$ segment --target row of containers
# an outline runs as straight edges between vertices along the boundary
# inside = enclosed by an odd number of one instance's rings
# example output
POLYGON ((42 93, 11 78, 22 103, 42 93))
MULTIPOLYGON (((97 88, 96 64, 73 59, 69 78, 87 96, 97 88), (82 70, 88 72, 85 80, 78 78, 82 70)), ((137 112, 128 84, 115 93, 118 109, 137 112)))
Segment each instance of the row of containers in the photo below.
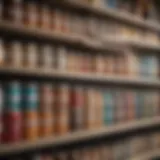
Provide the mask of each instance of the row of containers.
POLYGON ((87 146, 79 149, 75 149, 70 151, 65 151, 58 153, 44 153, 35 155, 31 155, 25 156, 25 158, 16 158, 13 160, 130 160, 135 157, 138 157, 138 155, 142 155, 149 151, 150 152, 159 149, 160 145, 160 132, 158 131, 154 131, 151 133, 146 133, 148 132, 143 133, 143 134, 121 139, 116 142, 108 143, 106 142, 102 144, 92 145, 92 147, 87 146))
MULTIPOLYGON (((77 11, 61 8, 59 8, 56 6, 51 7, 51 5, 43 3, 39 3, 34 1, 14 0, 10 0, 6 1, 2 0, 0 2, 0 18, 11 22, 17 25, 23 25, 32 28, 38 28, 47 31, 62 33, 67 34, 72 34, 82 37, 80 36, 87 37, 85 36, 97 38, 104 39, 108 37, 129 39, 132 40, 139 40, 148 43, 153 44, 159 44, 160 41, 159 34, 153 31, 150 31, 138 28, 122 23, 116 21, 112 19, 101 17, 91 14, 83 13, 79 13, 77 9, 77 11)), ((128 0, 122 3, 130 3, 128 0)), ((144 2, 149 6, 151 6, 147 4, 150 2, 144 2)), ((103 4, 107 4, 107 0, 106 2, 103 4)), ((136 9, 138 10, 140 9, 135 7, 136 9)), ((140 5, 139 3, 136 5, 140 5)), ((131 0, 134 2, 136 1, 131 0)))
MULTIPOLYGON (((122 0, 82 0, 82 2, 83 2, 94 5, 101 7, 101 6, 105 8, 112 8, 119 11, 124 11, 122 12, 128 13, 128 12, 141 17, 145 19, 153 20, 158 22, 159 16, 158 17, 159 2, 154 0, 147 2, 149 1, 141 0, 126 0, 128 1, 122 0)), ((74 1, 80 1, 78 0, 71 0, 74 1)))
POLYGON ((72 85, 65 83, 62 84, 27 82, 10 81, 2 84, 0 88, 0 107, 1 119, 0 123, 1 127, 1 143, 13 143, 19 141, 31 141, 42 137, 59 136, 64 135, 70 132, 82 130, 96 129, 105 126, 113 126, 119 124, 125 124, 136 120, 151 119, 159 116, 160 111, 159 102, 159 91, 155 90, 130 89, 114 88, 108 87, 102 88, 98 86, 97 87, 80 85, 72 85))
POLYGON ((113 75, 140 77, 144 77, 152 79, 155 79, 159 77, 159 63, 160 61, 158 55, 155 53, 151 53, 135 54, 131 52, 127 52, 123 54, 101 53, 94 53, 82 50, 72 49, 68 47, 64 46, 58 46, 54 44, 44 44, 33 42, 34 41, 28 42, 22 42, 17 40, 13 40, 9 41, 1 39, 0 42, 0 65, 3 66, 21 67, 30 68, 36 68, 47 69, 51 71, 52 69, 64 72, 90 73, 95 73, 99 75, 113 75))

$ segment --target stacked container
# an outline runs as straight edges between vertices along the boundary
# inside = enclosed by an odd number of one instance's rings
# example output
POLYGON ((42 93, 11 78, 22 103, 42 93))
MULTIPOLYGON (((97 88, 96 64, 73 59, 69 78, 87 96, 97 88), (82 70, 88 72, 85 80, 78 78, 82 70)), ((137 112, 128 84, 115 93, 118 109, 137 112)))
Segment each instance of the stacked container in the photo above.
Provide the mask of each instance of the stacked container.
POLYGON ((115 111, 114 103, 114 99, 113 92, 109 89, 107 90, 105 90, 104 93, 104 109, 103 116, 104 124, 106 125, 110 125, 114 123, 114 109, 115 111))
POLYGON ((39 126, 38 121, 38 89, 38 85, 34 82, 28 82, 30 83, 25 83, 23 87, 23 93, 22 91, 23 97, 23 101, 22 105, 23 111, 23 123, 24 139, 27 140, 33 140, 37 138, 38 136, 38 130, 39 126))
POLYGON ((84 97, 83 92, 84 94, 83 88, 80 86, 73 86, 75 87, 71 89, 70 96, 70 120, 71 130, 79 130, 84 128, 83 114, 84 112, 84 97))
POLYGON ((63 135, 67 133, 68 133, 69 129, 69 102, 70 86, 69 88, 68 84, 58 84, 55 90, 55 106, 54 110, 55 126, 55 131, 57 135, 63 135))
POLYGON ((19 82, 15 81, 10 81, 12 82, 7 83, 5 89, 5 103, 3 115, 3 136, 3 142, 5 143, 12 142, 16 142, 21 140, 22 138, 22 119, 21 104, 21 86, 19 82))
POLYGON ((44 137, 51 136, 53 133, 54 121, 53 117, 54 119, 54 112, 53 108, 54 106, 53 104, 55 96, 54 98, 53 93, 53 91, 54 89, 52 85, 48 83, 49 84, 46 83, 42 84, 41 83, 40 90, 40 95, 39 99, 40 99, 39 109, 39 113, 40 117, 39 116, 40 130, 40 136, 44 137))

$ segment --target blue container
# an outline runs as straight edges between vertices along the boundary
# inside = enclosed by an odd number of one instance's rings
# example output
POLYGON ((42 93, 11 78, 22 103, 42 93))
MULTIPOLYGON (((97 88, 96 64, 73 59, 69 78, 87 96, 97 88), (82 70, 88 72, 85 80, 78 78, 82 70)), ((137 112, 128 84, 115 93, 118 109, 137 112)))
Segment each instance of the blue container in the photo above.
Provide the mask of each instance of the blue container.
POLYGON ((114 103, 113 94, 112 92, 108 90, 109 91, 104 92, 104 109, 103 116, 104 124, 109 125, 113 123, 114 119, 114 105, 113 101, 114 103))
POLYGON ((23 87, 23 103, 22 101, 23 108, 25 111, 36 110, 38 109, 38 103, 39 105, 38 98, 38 85, 35 83, 27 83, 29 84, 25 84, 23 87))
POLYGON ((5 110, 10 111, 20 111, 21 109, 21 98, 22 100, 21 93, 21 84, 19 82, 15 81, 11 82, 10 82, 6 84, 5 91, 5 105, 4 110, 7 111, 5 110))

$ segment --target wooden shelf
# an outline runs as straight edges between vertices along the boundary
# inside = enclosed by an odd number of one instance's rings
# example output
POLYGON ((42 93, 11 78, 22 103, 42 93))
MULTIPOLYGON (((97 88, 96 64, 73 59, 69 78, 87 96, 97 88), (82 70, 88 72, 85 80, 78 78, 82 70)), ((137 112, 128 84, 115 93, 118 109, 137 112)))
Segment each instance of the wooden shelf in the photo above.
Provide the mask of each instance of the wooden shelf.
POLYGON ((85 73, 81 73, 63 72, 51 69, 46 69, 36 68, 37 69, 28 68, 2 67, 0 69, 0 74, 3 74, 11 76, 23 76, 28 77, 43 78, 56 79, 54 78, 69 80, 74 81, 74 80, 87 82, 102 83, 108 84, 108 83, 112 84, 125 85, 131 85, 140 86, 151 87, 160 88, 160 81, 158 80, 153 80, 145 78, 132 78, 121 76, 104 76, 99 74, 85 73))
POLYGON ((160 157, 160 147, 159 149, 142 154, 144 155, 137 156, 131 159, 132 160, 153 160, 153 158, 158 157, 160 157))
POLYGON ((149 128, 155 126, 159 126, 160 124, 160 118, 154 118, 156 119, 151 119, 141 120, 134 122, 127 123, 122 125, 118 125, 109 127, 104 127, 100 129, 98 129, 87 131, 82 131, 68 134, 64 136, 60 137, 46 138, 31 142, 23 142, 12 144, 4 144, 0 145, 0 156, 14 153, 14 154, 30 150, 39 149, 41 149, 52 146, 53 147, 74 143, 78 141, 84 141, 98 137, 105 136, 109 136, 119 134, 136 130, 140 129, 149 128))
POLYGON ((131 25, 136 25, 134 26, 140 27, 154 31, 160 31, 160 25, 157 23, 152 22, 148 20, 144 20, 143 18, 136 16, 133 14, 120 11, 118 11, 118 10, 105 7, 103 9, 103 5, 102 7, 96 7, 96 6, 85 3, 78 1, 71 0, 63 1, 53 2, 53 0, 48 0, 48 2, 53 3, 59 3, 59 5, 61 5, 67 8, 70 8, 85 12, 88 12, 96 15, 99 16, 107 17, 115 19, 119 21, 121 21, 127 23, 131 25))

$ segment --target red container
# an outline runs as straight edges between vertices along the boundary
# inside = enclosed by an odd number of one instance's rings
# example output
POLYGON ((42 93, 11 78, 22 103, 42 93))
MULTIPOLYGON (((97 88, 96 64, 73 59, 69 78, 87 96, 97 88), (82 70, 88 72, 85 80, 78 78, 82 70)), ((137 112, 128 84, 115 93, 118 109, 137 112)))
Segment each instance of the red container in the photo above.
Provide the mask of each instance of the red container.
POLYGON ((78 130, 83 128, 83 111, 84 101, 83 88, 79 87, 76 87, 72 89, 70 96, 70 119, 71 129, 74 130, 78 130))
POLYGON ((4 129, 3 127, 2 141, 5 143, 16 142, 21 140, 22 138, 22 116, 21 112, 5 112, 7 113, 3 113, 3 123, 4 129))

